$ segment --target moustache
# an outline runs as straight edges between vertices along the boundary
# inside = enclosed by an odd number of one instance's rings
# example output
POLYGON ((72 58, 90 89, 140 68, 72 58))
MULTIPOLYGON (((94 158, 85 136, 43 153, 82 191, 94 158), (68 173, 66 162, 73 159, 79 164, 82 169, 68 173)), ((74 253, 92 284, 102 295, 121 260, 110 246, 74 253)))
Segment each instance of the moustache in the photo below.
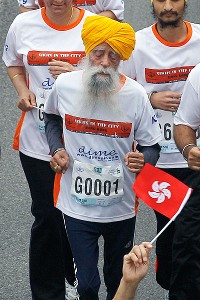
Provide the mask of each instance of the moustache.
POLYGON ((160 15, 160 17, 162 17, 166 15, 170 15, 168 14, 178 16, 178 13, 177 12, 169 11, 164 11, 166 12, 161 12, 160 15))

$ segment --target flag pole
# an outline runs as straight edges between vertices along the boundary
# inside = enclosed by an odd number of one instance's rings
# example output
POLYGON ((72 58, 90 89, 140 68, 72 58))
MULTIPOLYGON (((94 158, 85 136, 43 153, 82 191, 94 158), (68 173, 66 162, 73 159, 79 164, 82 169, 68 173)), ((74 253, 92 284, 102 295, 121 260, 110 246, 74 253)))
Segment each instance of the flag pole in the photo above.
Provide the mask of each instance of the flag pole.
POLYGON ((176 213, 170 220, 163 228, 155 237, 150 243, 153 244, 157 239, 166 229, 176 218, 183 208, 188 200, 191 194, 192 190, 192 188, 189 188, 183 201, 179 209, 176 213))

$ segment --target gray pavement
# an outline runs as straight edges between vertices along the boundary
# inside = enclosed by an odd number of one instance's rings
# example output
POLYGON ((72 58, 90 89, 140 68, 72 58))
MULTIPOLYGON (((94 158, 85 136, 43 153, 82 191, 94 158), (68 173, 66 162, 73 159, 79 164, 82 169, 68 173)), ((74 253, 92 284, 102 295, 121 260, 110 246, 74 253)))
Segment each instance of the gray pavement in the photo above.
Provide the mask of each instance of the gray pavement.
MULTIPOLYGON (((0 241, 0 300, 31 300, 29 285, 28 272, 28 257, 29 239, 31 224, 33 220, 30 211, 31 201, 29 192, 25 178, 19 162, 18 153, 11 149, 13 132, 20 114, 19 110, 16 108, 17 96, 6 74, 5 67, 0 60, 0 107, 1 111, 0 118, 0 143, 2 150, 2 157, 0 161, 0 226, 1 230, 0 241)), ((125 7, 126 11, 125 16, 126 21, 130 22, 136 30, 147 26, 153 22, 149 1, 147 0, 125 0, 125 7)), ((136 241, 138 243, 144 240, 151 240, 156 234, 154 213, 141 203, 137 220, 136 241)), ((155 281, 154 266, 155 255, 153 249, 152 254, 152 265, 150 271, 138 290, 136 299, 151 300, 157 300, 162 299, 162 294, 161 290, 155 281)), ((0 48, 2 51, 6 33, 10 24, 18 12, 16 0, 0 0, 0 48)), ((190 0, 187 17, 188 20, 198 23, 200 20, 200 0, 190 0)), ((105 300, 105 288, 103 283, 100 292, 100 300, 105 300)), ((101 254, 99 265, 102 273, 102 252, 101 254)), ((102 241, 100 241, 100 246, 102 249, 102 241)))

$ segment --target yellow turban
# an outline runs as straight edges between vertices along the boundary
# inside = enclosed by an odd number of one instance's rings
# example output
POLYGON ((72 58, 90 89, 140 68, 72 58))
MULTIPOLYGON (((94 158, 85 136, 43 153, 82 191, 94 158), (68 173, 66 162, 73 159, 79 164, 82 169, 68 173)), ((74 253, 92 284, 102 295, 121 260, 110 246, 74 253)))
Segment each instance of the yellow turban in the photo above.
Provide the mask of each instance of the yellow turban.
POLYGON ((82 31, 82 37, 85 48, 86 54, 88 54, 98 45, 104 42, 110 45, 113 49, 115 51, 120 55, 122 60, 127 60, 130 56, 134 48, 135 44, 135 33, 133 29, 130 25, 126 23, 122 23, 103 16, 94 15, 96 16, 91 16, 87 17, 84 23, 82 31))

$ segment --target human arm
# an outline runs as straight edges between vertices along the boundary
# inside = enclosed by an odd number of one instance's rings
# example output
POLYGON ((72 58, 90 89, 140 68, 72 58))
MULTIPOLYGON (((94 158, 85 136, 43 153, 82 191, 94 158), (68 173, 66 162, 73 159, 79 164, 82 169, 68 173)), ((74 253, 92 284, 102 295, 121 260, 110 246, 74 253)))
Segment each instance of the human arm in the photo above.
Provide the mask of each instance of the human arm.
POLYGON ((149 256, 152 246, 149 242, 144 242, 138 246, 134 246, 129 254, 128 254, 124 256, 123 269, 123 276, 116 294, 113 300, 133 300, 136 293, 137 288, 140 281, 144 278, 147 273, 149 266, 149 256))
POLYGON ((105 16, 114 20, 118 20, 117 16, 114 14, 115 13, 110 10, 107 10, 102 12, 98 14, 104 16, 105 16))
POLYGON ((31 11, 37 8, 27 8, 21 5, 20 4, 19 9, 20 13, 31 11))
POLYGON ((154 92, 149 93, 149 99, 151 103, 153 108, 172 112, 176 112, 180 104, 181 96, 181 94, 176 92, 168 91, 163 91, 161 92, 154 92))
POLYGON ((93 5, 88 5, 80 6, 83 8, 92 12, 96 14, 102 15, 113 19, 118 21, 122 21, 124 18, 124 2, 120 0, 100 0, 100 1, 93 5))
POLYGON ((184 156, 188 161, 188 165, 191 169, 196 170, 200 170, 200 148, 196 146, 197 142, 196 137, 196 132, 199 128, 200 124, 200 92, 199 83, 200 67, 200 63, 191 71, 185 84, 183 92, 181 99, 181 103, 177 112, 174 117, 174 138, 177 146, 184 156))
POLYGON ((157 142, 155 145, 149 146, 141 146, 138 144, 136 148, 139 152, 130 152, 125 155, 125 163, 129 171, 133 173, 139 173, 143 167, 146 162, 147 164, 147 162, 155 166, 159 158, 160 148, 159 144, 157 142))
POLYGON ((61 73, 71 72, 78 69, 79 68, 75 67, 71 64, 67 62, 57 60, 53 59, 48 63, 49 69, 48 67, 49 72, 55 80, 61 73))
POLYGON ((18 0, 19 6, 19 11, 22 12, 26 12, 37 9, 40 7, 37 5, 35 0, 28 0, 26 1, 22 0, 18 0))
POLYGON ((174 125, 174 138, 177 146, 180 151, 186 159, 188 161, 188 165, 191 169, 200 171, 200 147, 196 147, 196 130, 195 130, 188 126, 184 125, 174 125))
POLYGON ((26 74, 25 68, 21 66, 13 66, 11 67, 7 67, 7 72, 19 96, 19 100, 17 105, 20 110, 27 112, 25 111, 30 111, 36 104, 35 96, 29 89, 27 85, 26 74))
POLYGON ((102 0, 102 5, 104 9, 103 10, 100 14, 103 14, 108 17, 112 18, 116 20, 121 21, 124 19, 124 1, 118 0, 102 0), (111 14, 112 12, 112 16, 111 14))
POLYGON ((62 140, 62 118, 59 116, 54 114, 50 114, 44 113, 45 128, 45 132, 49 146, 52 157, 50 161, 50 165, 55 172, 58 173, 65 173, 68 167, 69 163, 69 157, 66 151, 65 150, 62 140))

